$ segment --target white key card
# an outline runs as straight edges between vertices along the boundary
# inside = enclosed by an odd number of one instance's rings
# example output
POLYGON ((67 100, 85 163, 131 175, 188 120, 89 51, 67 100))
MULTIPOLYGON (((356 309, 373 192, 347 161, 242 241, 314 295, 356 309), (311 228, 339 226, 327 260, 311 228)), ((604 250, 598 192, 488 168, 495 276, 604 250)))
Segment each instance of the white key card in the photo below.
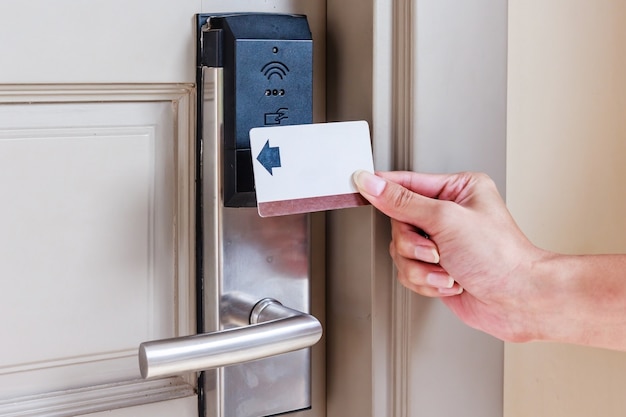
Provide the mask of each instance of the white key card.
POLYGON ((369 127, 365 121, 313 124, 254 128, 250 132, 250 139, 257 199, 259 215, 263 217, 328 210, 358 206, 368 204, 366 200, 358 193, 352 179, 352 174, 359 169, 374 172, 369 127))

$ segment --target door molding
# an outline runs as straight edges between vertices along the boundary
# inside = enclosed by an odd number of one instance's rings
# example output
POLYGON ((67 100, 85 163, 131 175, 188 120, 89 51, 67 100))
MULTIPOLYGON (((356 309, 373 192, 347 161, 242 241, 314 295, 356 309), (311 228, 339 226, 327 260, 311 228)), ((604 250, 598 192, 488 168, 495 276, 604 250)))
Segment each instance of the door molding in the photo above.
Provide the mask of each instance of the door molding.
MULTIPOLYGON (((179 286, 177 290, 179 299, 192 301, 195 282, 194 270, 195 258, 193 237, 195 212, 194 194, 195 149, 194 145, 195 131, 195 86, 191 84, 14 84, 0 85, 0 105, 11 104, 35 104, 113 102, 139 102, 170 101, 175 108, 177 137, 176 143, 177 167, 177 205, 176 209, 177 217, 176 233, 177 237, 177 271, 179 286)), ((179 321, 176 326, 181 334, 193 332, 195 324, 195 305, 179 310, 179 321)))
POLYGON ((0 400, 0 416, 15 416, 28 417, 43 416, 68 417, 122 408, 187 397, 195 394, 194 388, 179 377, 145 382, 141 381, 130 381, 69 390, 59 393, 51 393, 6 400, 0 400))
MULTIPOLYGON (((0 85, 0 103, 4 104, 11 103, 52 103, 85 102, 168 101, 176 102, 189 107, 187 111, 192 109, 190 100, 195 93, 195 88, 193 84, 165 84, 8 84, 0 85)), ((192 123, 189 127, 193 127, 192 123)))
MULTIPOLYGON (((449 0, 399 0, 395 2, 340 0, 328 2, 328 120, 369 120, 372 130, 375 168, 379 170, 418 170, 428 172, 447 172, 463 170, 487 171, 503 190, 505 180, 507 3, 460 3, 449 0)), ((425 414, 465 414, 471 409, 475 415, 499 415, 502 407, 502 343, 468 328, 451 315, 438 300, 429 300, 409 292, 397 282, 388 253, 389 232, 387 219, 370 208, 329 213, 328 301, 329 416, 387 416, 402 417, 425 414), (450 386, 464 384, 459 393, 450 390, 450 386), (458 401, 442 398, 453 392, 458 401)))
MULTIPOLYGON (((171 181, 174 192, 172 237, 173 243, 174 287, 171 291, 175 298, 174 309, 173 337, 195 333, 195 255, 194 251, 195 181, 195 131, 195 87, 191 84, 28 84, 0 85, 0 106, 32 104, 43 104, 48 105, 65 104, 161 102, 170 103, 173 109, 174 148, 173 159, 175 178, 171 181)), ((31 410, 39 410, 39 415, 48 413, 61 416, 108 410, 191 396, 195 394, 195 377, 191 375, 184 378, 171 378, 157 381, 121 380, 85 388, 29 394, 15 398, 0 399, 0 416, 19 412, 27 416, 31 410)))
MULTIPOLYGON (((503 194, 506 174, 506 141, 507 3, 460 3, 449 0, 396 0, 391 25, 393 29, 393 110, 391 147, 393 156, 393 169, 429 172, 452 172, 468 170, 487 172, 496 182, 503 194)), ((465 326, 438 301, 418 296, 399 285, 394 275, 391 323, 392 328, 394 389, 392 395, 394 417, 435 414, 491 416, 502 415, 503 343, 465 326), (448 395, 454 395, 457 401, 447 401, 448 395), (462 387, 457 393, 455 386, 462 387)))
MULTIPOLYGON (((414 55, 416 34, 414 29, 415 15, 415 0, 399 0, 393 2, 392 19, 392 48, 393 52, 392 63, 393 72, 392 79, 391 100, 393 108, 392 117, 393 132, 391 145, 393 161, 392 170, 413 170, 413 141, 415 129, 414 124, 415 120, 414 116, 415 100, 414 93, 415 59, 414 55)), ((410 375, 408 371, 411 365, 411 328, 412 295, 396 278, 395 267, 392 274, 392 304, 391 323, 393 346, 392 354, 393 380, 392 404, 394 417, 406 417, 411 415, 410 402, 410 375)))

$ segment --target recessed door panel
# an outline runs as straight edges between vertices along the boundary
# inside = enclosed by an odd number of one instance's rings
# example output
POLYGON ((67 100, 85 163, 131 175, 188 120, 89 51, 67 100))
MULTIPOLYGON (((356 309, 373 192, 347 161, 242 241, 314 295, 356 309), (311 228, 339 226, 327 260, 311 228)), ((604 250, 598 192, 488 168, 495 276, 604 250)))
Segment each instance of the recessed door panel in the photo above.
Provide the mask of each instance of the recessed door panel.
MULTIPOLYGON (((93 410, 114 408, 111 398, 124 391, 129 404, 138 404, 126 390, 151 398, 156 389, 171 392, 162 398, 193 395, 193 389, 181 379, 157 389, 146 385, 125 385, 120 382, 139 378, 136 345, 147 337, 170 337, 191 332, 190 307, 177 296, 189 297, 193 276, 182 272, 175 255, 187 253, 183 237, 190 231, 177 228, 177 216, 184 225, 184 215, 180 217, 181 198, 189 198, 189 193, 180 187, 187 167, 181 169, 178 159, 190 146, 179 140, 178 113, 165 94, 160 101, 127 102, 120 96, 117 101, 99 103, 74 101, 50 103, 58 98, 49 90, 49 102, 37 104, 6 103, 0 106, 0 173, 3 201, 0 207, 0 227, 4 236, 0 243, 0 303, 7 335, 0 360, 0 410, 26 410, 59 408, 75 414, 85 408, 77 403, 89 403, 93 410), (80 390, 85 386, 98 387, 113 384, 115 388, 90 389, 89 394, 80 390)), ((142 93, 126 91, 137 99, 142 93)), ((175 103, 180 99, 178 92, 172 95, 175 103)))

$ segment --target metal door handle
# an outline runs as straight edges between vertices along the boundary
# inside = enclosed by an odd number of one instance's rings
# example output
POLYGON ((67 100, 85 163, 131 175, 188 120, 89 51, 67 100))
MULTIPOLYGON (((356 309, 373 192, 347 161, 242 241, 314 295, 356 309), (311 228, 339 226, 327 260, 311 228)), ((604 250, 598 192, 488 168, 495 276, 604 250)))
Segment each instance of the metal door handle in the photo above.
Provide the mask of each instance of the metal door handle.
POLYGON ((315 344, 322 337, 322 326, 316 318, 310 315, 284 306, 275 300, 267 298, 259 301, 251 307, 246 308, 246 302, 239 300, 237 308, 232 309, 240 316, 246 314, 245 320, 250 325, 211 333, 146 342, 142 343, 139 348, 139 364, 142 377, 148 379, 220 367, 264 358, 309 347, 315 344))

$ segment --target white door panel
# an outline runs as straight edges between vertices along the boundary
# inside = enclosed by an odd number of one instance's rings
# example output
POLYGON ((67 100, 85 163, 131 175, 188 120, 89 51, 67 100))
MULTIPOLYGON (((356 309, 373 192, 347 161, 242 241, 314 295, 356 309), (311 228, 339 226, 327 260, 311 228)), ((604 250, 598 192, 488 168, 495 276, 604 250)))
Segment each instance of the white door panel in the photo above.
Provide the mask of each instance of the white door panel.
POLYGON ((0 3, 0 37, 3 41, 0 55, 1 83, 107 83, 194 82, 194 32, 193 15, 199 12, 198 0, 158 0, 147 2, 140 0, 57 0, 53 2, 42 0, 5 0, 0 3))
POLYGON ((90 403, 90 411, 193 395, 193 387, 179 379, 156 389, 153 385, 119 383, 139 378, 136 346, 147 338, 164 338, 193 333, 193 303, 189 303, 193 285, 190 224, 192 167, 189 129, 191 88, 181 86, 170 89, 160 86, 154 89, 38 90, 14 95, 10 89, 0 92, 0 156, 0 191, 4 199, 0 209, 0 276, 0 309, 8 343, 3 343, 0 364, 0 416, 35 409, 61 409, 74 415, 84 409, 78 403, 90 403), (92 102, 93 95, 105 102, 92 102))
POLYGON ((3 277, 14 277, 0 281, 0 304, 16 318, 3 326, 9 335, 18 335, 5 348, 0 360, 0 381, 6 383, 3 395, 24 395, 30 393, 38 382, 45 388, 62 389, 138 376, 135 363, 136 345, 145 337, 162 337, 173 334, 176 314, 173 296, 176 276, 174 269, 174 243, 171 234, 174 198, 171 180, 174 176, 173 116, 170 103, 142 103, 9 105, 0 108, 0 174, 3 203, 0 209, 0 230, 4 231, 0 246, 0 263, 3 277), (50 380, 32 374, 40 370, 54 377, 50 380), (25 384, 17 383, 22 375, 26 377, 25 384))

